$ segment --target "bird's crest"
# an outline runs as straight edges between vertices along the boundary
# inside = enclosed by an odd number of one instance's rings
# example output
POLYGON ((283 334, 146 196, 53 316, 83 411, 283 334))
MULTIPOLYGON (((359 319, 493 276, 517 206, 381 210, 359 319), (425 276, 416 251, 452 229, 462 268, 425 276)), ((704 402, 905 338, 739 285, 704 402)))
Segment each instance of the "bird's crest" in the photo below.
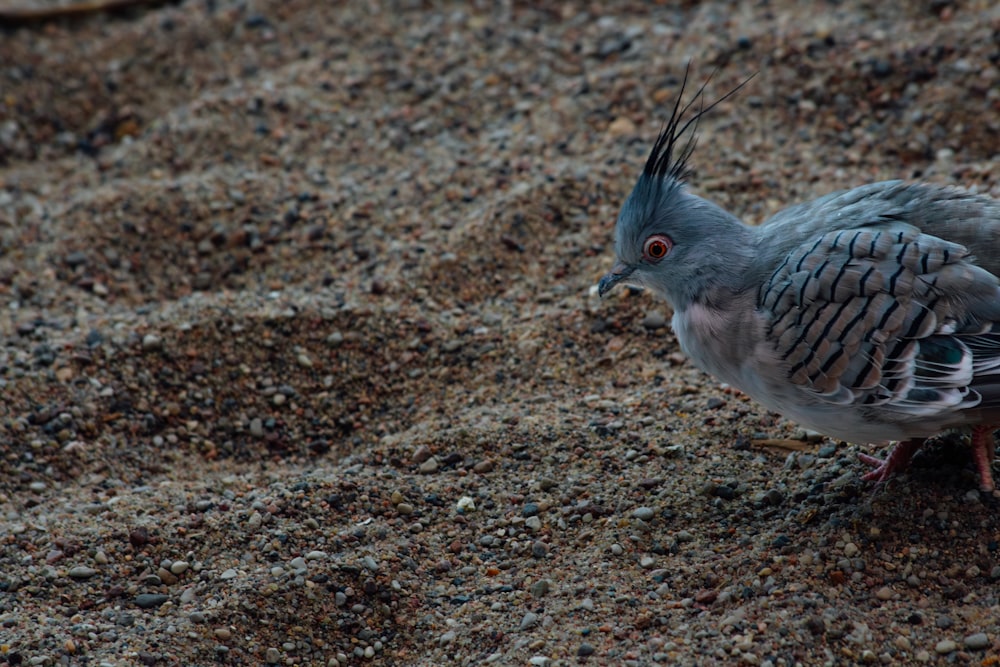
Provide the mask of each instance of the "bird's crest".
POLYGON ((683 80, 669 119, 657 138, 645 165, 644 172, 646 176, 663 178, 668 177, 679 182, 684 180, 690 172, 687 162, 697 145, 697 125, 701 117, 744 87, 757 73, 752 74, 727 93, 706 107, 704 101, 704 92, 714 73, 708 77, 690 100, 682 106, 682 101, 690 71, 690 61, 686 66, 683 80), (694 116, 684 120, 684 118, 696 103, 700 104, 694 116), (679 143, 690 127, 691 131, 682 147, 679 143))

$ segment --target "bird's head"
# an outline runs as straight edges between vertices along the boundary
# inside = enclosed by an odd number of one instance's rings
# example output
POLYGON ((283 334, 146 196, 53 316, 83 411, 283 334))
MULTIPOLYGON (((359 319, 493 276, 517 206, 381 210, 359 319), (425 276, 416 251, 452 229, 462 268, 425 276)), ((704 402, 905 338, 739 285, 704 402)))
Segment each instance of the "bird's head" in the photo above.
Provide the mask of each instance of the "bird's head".
POLYGON ((685 181, 689 168, 687 162, 694 150, 696 142, 694 131, 699 118, 741 88, 749 79, 709 106, 703 106, 686 121, 682 120, 691 106, 703 96, 704 85, 689 103, 681 108, 680 101, 687 79, 687 71, 677 100, 669 120, 654 144, 641 175, 622 208, 615 227, 616 264, 599 282, 598 290, 602 297, 620 283, 648 288, 668 301, 675 309, 683 308, 699 298, 700 292, 711 283, 713 273, 719 272, 727 257, 741 257, 749 250, 745 248, 732 248, 733 244, 746 243, 745 228, 736 218, 716 205, 687 191, 685 181), (692 132, 681 142, 689 128, 692 132))

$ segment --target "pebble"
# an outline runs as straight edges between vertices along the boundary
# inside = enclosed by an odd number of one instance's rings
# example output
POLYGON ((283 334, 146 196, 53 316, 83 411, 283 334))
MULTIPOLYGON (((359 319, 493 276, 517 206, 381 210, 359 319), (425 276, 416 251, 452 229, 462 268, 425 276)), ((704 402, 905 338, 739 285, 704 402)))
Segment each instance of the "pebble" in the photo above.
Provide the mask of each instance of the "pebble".
POLYGON ((85 566, 77 566, 72 568, 68 571, 68 575, 72 578, 77 579, 87 579, 97 574, 97 570, 93 568, 85 566))
POLYGON ((888 586, 884 586, 876 591, 875 595, 877 599, 883 601, 887 601, 891 599, 894 595, 894 591, 888 586))
POLYGON ((299 556, 292 559, 289 564, 292 569, 297 570, 303 570, 307 569, 307 562, 303 557, 299 556))
POLYGON ((652 310, 645 315, 641 322, 642 326, 649 329, 657 329, 665 327, 667 323, 667 320, 664 314, 659 310, 652 310))
POLYGON ((278 664, 281 660, 281 654, 278 649, 273 647, 266 648, 265 657, 265 662, 269 664, 278 664))
POLYGON ((644 506, 638 508, 633 512, 633 516, 638 519, 645 521, 650 521, 655 517, 655 513, 653 509, 649 507, 644 506))
POLYGON ((957 645, 954 641, 949 639, 945 639, 938 642, 935 646, 935 652, 942 655, 951 653, 957 649, 957 645))
POLYGON ((533 583, 529 589, 533 597, 539 598, 544 596, 549 592, 551 585, 549 581, 544 578, 533 583))
POLYGON ((135 601, 136 606, 143 609, 149 609, 161 606, 169 600, 168 595, 158 594, 143 593, 136 596, 135 601))
POLYGON ((418 470, 420 474, 430 474, 438 471, 439 463, 436 457, 432 456, 418 465, 418 470))
POLYGON ((583 657, 591 655, 595 652, 595 647, 588 643, 581 643, 577 650, 577 655, 583 657))
POLYGON ((852 542, 850 542, 845 545, 844 550, 844 555, 848 558, 852 558, 858 554, 860 550, 858 546, 852 542))
POLYGON ((162 339, 158 336, 154 334, 146 334, 143 338, 141 343, 143 351, 156 351, 162 349, 162 339))
POLYGON ((179 575, 185 572, 189 567, 189 563, 183 560, 179 560, 173 562, 170 566, 170 570, 174 575, 179 575))
POLYGON ((964 647, 969 650, 983 650, 989 647, 991 643, 986 633, 975 633, 964 638, 963 643, 964 647))
POLYGON ((536 624, 538 620, 538 616, 536 613, 529 611, 524 614, 521 621, 519 626, 519 630, 523 631, 532 627, 536 624))
POLYGON ((219 578, 223 580, 228 580, 237 577, 237 572, 234 568, 229 568, 222 572, 219 578))

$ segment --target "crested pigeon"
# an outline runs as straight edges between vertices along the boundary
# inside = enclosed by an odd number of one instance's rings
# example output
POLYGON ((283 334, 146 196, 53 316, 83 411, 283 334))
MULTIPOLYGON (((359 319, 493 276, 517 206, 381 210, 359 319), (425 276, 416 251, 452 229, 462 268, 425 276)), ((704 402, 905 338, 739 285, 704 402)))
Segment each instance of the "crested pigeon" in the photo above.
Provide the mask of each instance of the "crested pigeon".
POLYGON ((766 407, 821 433, 855 443, 897 442, 885 460, 862 454, 858 458, 875 469, 863 478, 881 483, 905 468, 926 438, 952 428, 968 429, 981 490, 992 491, 993 433, 1000 425, 1000 201, 954 188, 889 180, 835 193, 783 210, 758 227, 748 226, 715 204, 689 192, 686 185, 698 118, 739 88, 683 121, 705 87, 682 109, 683 83, 676 103, 618 217, 614 234, 617 263, 598 283, 601 297, 619 283, 648 288, 673 307, 672 325, 682 350, 702 369, 743 392, 766 407))

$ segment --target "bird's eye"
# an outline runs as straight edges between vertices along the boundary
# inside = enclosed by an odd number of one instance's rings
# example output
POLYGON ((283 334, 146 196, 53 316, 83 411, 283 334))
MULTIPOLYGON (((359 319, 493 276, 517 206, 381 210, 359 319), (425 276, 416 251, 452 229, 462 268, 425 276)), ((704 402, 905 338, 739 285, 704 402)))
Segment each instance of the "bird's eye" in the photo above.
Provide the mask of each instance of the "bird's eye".
POLYGON ((645 242, 643 249, 644 255, 646 259, 654 263, 663 259, 670 251, 673 244, 671 239, 667 236, 658 234, 649 237, 645 242))

